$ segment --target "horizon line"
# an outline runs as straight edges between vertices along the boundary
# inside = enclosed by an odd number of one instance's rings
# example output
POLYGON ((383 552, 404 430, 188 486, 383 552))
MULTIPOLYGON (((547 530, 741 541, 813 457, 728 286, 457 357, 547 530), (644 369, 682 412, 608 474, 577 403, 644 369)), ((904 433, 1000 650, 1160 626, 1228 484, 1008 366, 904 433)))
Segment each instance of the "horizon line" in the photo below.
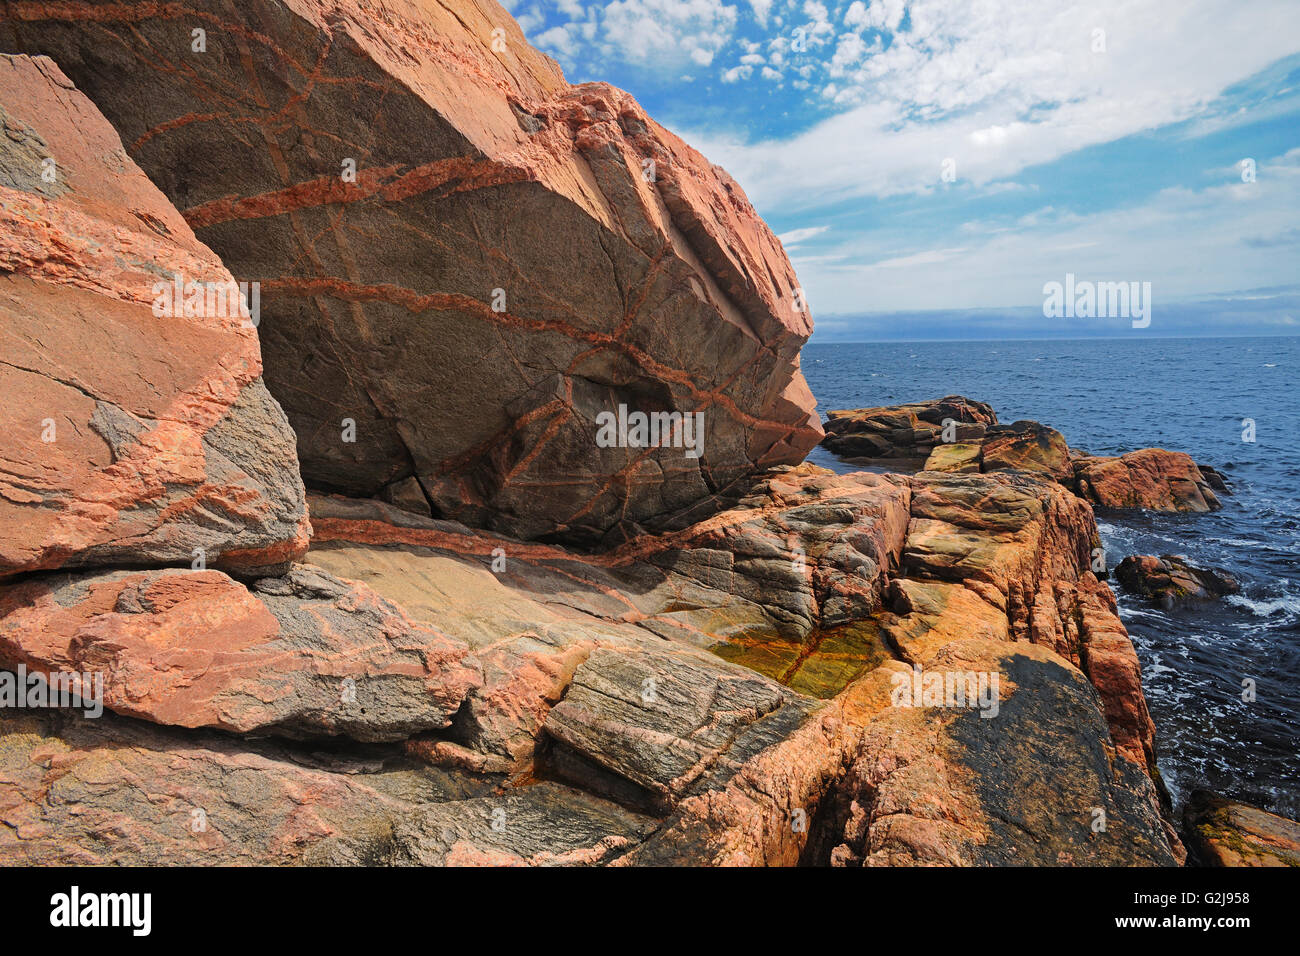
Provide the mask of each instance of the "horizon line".
MULTIPOLYGON (((1061 341, 1134 340, 1133 335, 1105 334, 1074 336, 1048 336, 1011 338, 1003 337, 957 338, 886 338, 825 341, 817 342, 815 330, 803 347, 818 344, 903 344, 907 343, 920 344, 938 342, 1026 342, 1061 341)), ((1163 335, 1146 335, 1138 337, 1142 339, 1177 340, 1183 339, 1272 338, 1300 338, 1300 332, 1278 333, 1256 333, 1243 334, 1163 335)))

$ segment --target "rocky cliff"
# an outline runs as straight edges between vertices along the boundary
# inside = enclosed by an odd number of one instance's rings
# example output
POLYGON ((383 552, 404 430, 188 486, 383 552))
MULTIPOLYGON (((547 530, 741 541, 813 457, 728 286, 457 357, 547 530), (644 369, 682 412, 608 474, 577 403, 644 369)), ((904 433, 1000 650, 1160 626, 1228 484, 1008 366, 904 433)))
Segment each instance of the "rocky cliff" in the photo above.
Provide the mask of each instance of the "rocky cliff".
POLYGON ((3 436, 0 619, 0 863, 1172 865, 1184 852, 1163 813, 1140 671, 1108 587, 1093 574, 1094 512, 1039 430, 1001 427, 985 406, 974 466, 907 474, 837 474, 798 462, 820 435, 797 355, 811 328, 785 255, 733 182, 607 86, 570 87, 494 4, 256 2, 244 4, 6 4, 0 44, 59 57, 0 56, 0 214, 4 214, 4 400, 27 416, 3 436), (704 446, 602 447, 596 415, 618 407, 704 416, 704 446), (233 314, 213 315, 205 293, 260 282, 233 314))
POLYGON ((435 513, 524 536, 590 541, 670 519, 769 465, 798 462, 822 435, 797 357, 813 326, 785 253, 732 178, 647 116, 628 94, 603 84, 568 85, 554 62, 530 47, 509 15, 492 1, 358 3, 342 0, 203 0, 188 6, 135 3, 7 4, 0 28, 0 51, 50 54, 116 126, 129 153, 239 280, 260 282, 260 332, 267 382, 295 428, 303 476, 318 487, 369 497, 413 479, 435 513), (672 447, 599 447, 590 440, 600 414, 620 407, 642 412, 698 417, 705 439, 693 458, 672 447))

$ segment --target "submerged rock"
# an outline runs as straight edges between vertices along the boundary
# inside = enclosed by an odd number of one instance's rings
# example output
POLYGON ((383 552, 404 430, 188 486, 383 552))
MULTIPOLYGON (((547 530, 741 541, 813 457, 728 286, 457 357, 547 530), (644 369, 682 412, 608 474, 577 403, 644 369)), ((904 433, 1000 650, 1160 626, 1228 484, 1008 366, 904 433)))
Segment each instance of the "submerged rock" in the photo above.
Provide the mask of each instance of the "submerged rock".
POLYGON ((1213 600, 1240 592, 1240 585, 1230 573, 1221 569, 1206 569, 1193 566, 1178 555, 1139 555, 1125 557, 1116 569, 1116 577, 1126 589, 1168 609, 1191 602, 1213 600))

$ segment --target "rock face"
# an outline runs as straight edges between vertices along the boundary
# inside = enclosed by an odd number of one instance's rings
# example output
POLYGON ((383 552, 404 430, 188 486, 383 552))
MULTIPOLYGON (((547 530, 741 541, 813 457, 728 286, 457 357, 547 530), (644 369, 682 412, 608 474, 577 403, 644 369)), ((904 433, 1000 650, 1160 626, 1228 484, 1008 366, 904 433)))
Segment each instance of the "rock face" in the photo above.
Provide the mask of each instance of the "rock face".
POLYGON ((1189 852, 1199 865, 1218 867, 1300 867, 1300 823, 1203 790, 1192 793, 1184 809, 1184 830, 1189 852))
POLYGON ((1175 555, 1154 556, 1150 555, 1126 556, 1116 569, 1116 577, 1126 589, 1166 608, 1197 601, 1212 600, 1240 592, 1240 586, 1232 575, 1220 569, 1203 569, 1192 566, 1184 559, 1175 555))
POLYGON ((657 522, 743 481, 765 465, 798 462, 822 435, 797 357, 813 326, 785 253, 731 178, 648 117, 629 95, 603 84, 567 85, 554 62, 530 47, 508 14, 490 0, 378 8, 341 0, 202 1, 183 10, 144 2, 94 6, 10 5, 0 26, 0 49, 51 54, 117 126, 130 153, 240 280, 260 281, 262 342, 267 384, 290 416, 307 482, 355 495, 374 495, 414 475, 437 513, 527 538, 551 535, 588 542, 657 522), (600 415, 663 413, 664 447, 597 444, 600 415), (205 51, 195 52, 194 29, 205 30, 205 51))
POLYGON ((282 563, 304 552, 309 532, 291 430, 262 383, 256 332, 231 301, 228 308, 190 310, 158 315, 156 283, 209 283, 224 291, 234 286, 231 276, 126 154, 116 133, 51 61, 41 58, 0 56, 0 220, 0 399, 8 422, 0 434, 0 576, 66 566, 192 562, 199 548, 207 563, 245 570, 282 563))

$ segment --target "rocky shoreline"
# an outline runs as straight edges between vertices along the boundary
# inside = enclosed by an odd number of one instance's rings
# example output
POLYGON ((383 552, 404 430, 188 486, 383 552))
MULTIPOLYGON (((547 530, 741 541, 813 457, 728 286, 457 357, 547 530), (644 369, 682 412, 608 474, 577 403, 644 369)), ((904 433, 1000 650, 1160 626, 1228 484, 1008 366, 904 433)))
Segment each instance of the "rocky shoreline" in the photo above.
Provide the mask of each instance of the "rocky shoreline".
POLYGON ((47 675, 0 698, 0 864, 666 865, 1179 865, 1187 858, 1163 794, 1138 661, 1105 576, 1093 506, 1196 512, 1219 508, 1223 479, 1185 454, 1149 448, 1114 459, 1085 455, 1040 423, 999 424, 991 407, 956 396, 914 405, 831 413, 824 444, 838 454, 919 463, 915 472, 836 474, 802 461, 824 434, 798 360, 812 326, 785 252, 728 175, 651 120, 627 94, 602 84, 569 85, 494 3, 470 1, 382 21, 361 6, 312 0, 175 10, 140 4, 94 5, 94 18, 57 6, 23 5, 0 24, 0 279, 0 400, 22 414, 0 437, 0 674, 47 675), (600 416, 628 406, 674 430, 698 414, 703 443, 595 442, 600 416), (260 282, 261 314, 207 308, 203 291, 260 282), (159 311, 158 289, 180 281, 188 303, 159 311), (65 676, 94 675, 96 714, 83 684, 70 704, 65 676), (212 48, 189 57, 194 28, 212 48))

